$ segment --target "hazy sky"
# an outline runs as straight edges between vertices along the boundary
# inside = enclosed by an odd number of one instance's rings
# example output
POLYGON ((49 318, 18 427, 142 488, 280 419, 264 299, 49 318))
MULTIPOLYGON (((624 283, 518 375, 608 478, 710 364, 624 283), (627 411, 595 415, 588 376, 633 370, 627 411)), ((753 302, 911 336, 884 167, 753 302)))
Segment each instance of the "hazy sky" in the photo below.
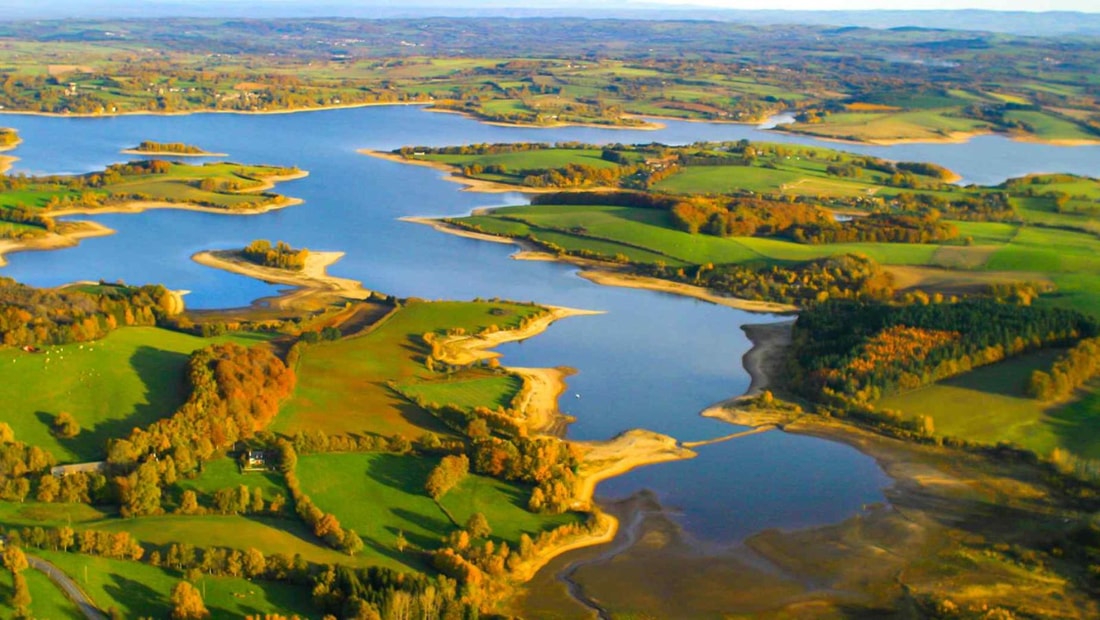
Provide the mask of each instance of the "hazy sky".
MULTIPOLYGON (((780 3, 758 0, 656 0, 654 4, 707 6, 736 9, 837 10, 892 9, 961 9, 968 8, 1007 11, 1067 11, 1100 12, 1100 0, 895 0, 891 2, 884 2, 880 0, 785 0, 780 3)), ((646 0, 637 0, 639 4, 646 0)))

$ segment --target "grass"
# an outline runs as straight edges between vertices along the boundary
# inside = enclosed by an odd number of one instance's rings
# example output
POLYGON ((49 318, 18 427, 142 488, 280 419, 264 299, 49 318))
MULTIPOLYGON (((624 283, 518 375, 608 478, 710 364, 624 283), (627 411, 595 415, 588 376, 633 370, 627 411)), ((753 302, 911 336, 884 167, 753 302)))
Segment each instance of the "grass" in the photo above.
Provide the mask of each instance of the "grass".
POLYGON ((1055 447, 1063 447, 1080 456, 1100 459, 1100 397, 1094 385, 1082 399, 1067 406, 1053 407, 1026 396, 1024 390, 1031 373, 1037 369, 1048 369, 1061 350, 1045 350, 981 368, 957 377, 902 394, 885 398, 876 403, 880 408, 895 409, 912 418, 923 415, 933 416, 936 434, 991 444, 1003 441, 1012 442, 1043 455, 1049 454, 1055 447))
MULTIPOLYGON (((177 572, 136 562, 123 561, 68 553, 36 550, 35 554, 53 563, 75 580, 98 607, 105 610, 114 607, 126 618, 150 617, 165 618, 170 615, 169 593, 182 578, 177 572)), ((239 578, 217 577, 203 577, 193 584, 204 594, 205 605, 215 618, 273 614, 315 616, 316 612, 309 603, 310 598, 307 590, 287 584, 258 581, 254 582, 239 578)))
POLYGON ((283 553, 289 556, 300 555, 308 561, 319 563, 361 564, 360 558, 353 558, 324 546, 299 520, 291 519, 221 515, 182 516, 167 515, 130 519, 115 519, 91 525, 95 529, 105 531, 126 531, 143 543, 165 546, 175 543, 188 543, 201 547, 221 547, 245 550, 255 547, 266 554, 283 553))
MULTIPOLYGON (((26 580, 31 597, 29 609, 32 618, 43 620, 82 620, 84 617, 79 608, 67 598, 61 589, 54 585, 44 573, 32 569, 22 572, 26 580)), ((12 577, 10 571, 0 571, 0 615, 6 618, 15 618, 14 609, 10 603, 12 592, 12 577)))
POLYGON ((1031 127, 1034 134, 1037 138, 1048 140, 1075 140, 1098 141, 1100 137, 1085 130, 1075 123, 1041 111, 1024 111, 1006 111, 1005 116, 1007 120, 1024 122, 1031 127))
POLYGON ((250 345, 264 337, 254 334, 243 334, 213 339, 206 339, 152 327, 129 327, 116 330, 100 341, 49 347, 45 353, 31 354, 15 349, 0 349, 0 365, 4 370, 5 381, 0 382, 0 401, 5 403, 4 421, 13 427, 17 439, 50 451, 62 462, 98 460, 104 458, 107 439, 123 436, 133 428, 145 426, 172 413, 186 399, 184 372, 189 353, 215 342, 232 341, 250 345), (71 439, 57 438, 49 429, 53 417, 63 411, 69 412, 80 424, 82 433, 71 439))
POLYGON ((409 303, 388 320, 366 335, 313 346, 306 350, 298 365, 298 384, 294 394, 277 419, 274 430, 292 434, 300 430, 320 430, 330 434, 351 434, 372 433, 389 436, 399 432, 412 439, 427 430, 447 433, 446 429, 429 414, 416 407, 387 386, 388 381, 405 384, 437 380, 441 375, 427 370, 423 360, 430 351, 422 340, 423 334, 430 332, 443 333, 449 328, 462 328, 473 334, 493 324, 503 329, 518 326, 521 319, 540 311, 534 306, 502 302, 413 302, 409 303))
POLYGON ((265 501, 269 501, 278 494, 289 496, 282 479, 279 475, 273 472, 256 472, 240 473, 239 468, 235 460, 231 458, 221 458, 203 463, 203 472, 194 479, 182 479, 176 485, 179 490, 193 490, 200 495, 211 495, 219 489, 230 488, 235 488, 241 485, 247 486, 251 489, 258 488, 262 490, 265 501))
MULTIPOLYGON (((368 453, 305 455, 299 459, 298 473, 303 489, 320 508, 336 515, 344 527, 355 529, 367 545, 364 554, 378 559, 407 561, 392 549, 398 532, 402 532, 410 543, 420 548, 433 549, 440 545, 441 539, 457 528, 440 508, 423 490, 429 473, 438 462, 438 458, 429 458, 368 453)), ((471 474, 464 482, 444 496, 441 503, 460 524, 475 512, 483 512, 493 529, 493 538, 506 541, 515 549, 522 532, 533 534, 577 519, 571 514, 550 516, 531 513, 525 509, 529 493, 528 487, 471 474)))
POLYGON ((862 141, 925 140, 943 140, 955 133, 971 133, 988 129, 988 125, 982 121, 946 115, 951 110, 929 109, 916 111, 904 111, 893 113, 878 112, 874 113, 855 112, 832 114, 823 122, 818 124, 801 123, 783 126, 782 129, 821 137, 862 141))
MULTIPOLYGON (((247 190, 259 188, 264 183, 260 179, 278 174, 279 168, 229 163, 212 163, 203 165, 172 164, 165 174, 128 175, 107 187, 89 191, 103 199, 111 195, 144 195, 147 200, 202 204, 230 210, 234 209, 255 207, 270 202, 271 197, 256 193, 240 193, 247 190), (213 190, 200 189, 199 183, 205 179, 210 179, 216 184, 213 190), (226 189, 230 184, 236 184, 241 190, 226 189)), ((18 205, 40 208, 45 208, 50 199, 79 198, 82 192, 72 190, 60 185, 45 183, 37 183, 32 181, 26 188, 0 192, 0 207, 9 208, 18 205)))
POLYGON ((509 407, 513 399, 522 387, 522 379, 514 375, 492 375, 468 379, 446 380, 400 385, 400 390, 410 398, 418 398, 427 403, 434 403, 442 405, 452 404, 469 411, 481 405, 495 410, 499 407, 509 407))

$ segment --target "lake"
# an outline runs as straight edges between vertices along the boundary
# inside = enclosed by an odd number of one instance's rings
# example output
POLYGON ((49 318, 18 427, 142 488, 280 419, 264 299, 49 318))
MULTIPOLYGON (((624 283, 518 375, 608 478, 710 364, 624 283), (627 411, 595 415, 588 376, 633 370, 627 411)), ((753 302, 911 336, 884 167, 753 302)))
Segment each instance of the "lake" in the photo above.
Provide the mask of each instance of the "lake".
MULTIPOLYGON (((169 210, 87 217, 118 231, 117 235, 85 240, 76 249, 12 254, 0 274, 37 286, 54 286, 77 280, 122 280, 188 290, 187 303, 192 308, 236 307, 276 292, 279 288, 193 263, 189 257, 200 250, 237 248, 256 238, 286 241, 296 247, 347 252, 330 273, 363 281, 364 287, 404 297, 435 299, 506 298, 606 311, 603 315, 566 319, 534 339, 501 347, 505 364, 524 366, 569 366, 576 369, 561 409, 577 417, 568 434, 576 439, 605 439, 639 426, 689 441, 723 436, 735 428, 697 415, 704 407, 745 391, 749 381, 740 360, 749 347, 740 325, 778 320, 656 292, 598 286, 576 276, 576 267, 554 263, 510 260, 514 247, 441 234, 426 226, 397 221, 404 215, 461 215, 476 207, 526 203, 522 194, 480 194, 462 191, 436 170, 388 162, 355 153, 360 148, 387 150, 406 145, 436 146, 482 142, 551 141, 683 143, 743 139, 839 146, 740 125, 664 121, 666 128, 656 131, 572 127, 548 129, 489 126, 460 116, 394 106, 279 115, 198 114, 186 116, 132 116, 86 119, 0 114, 0 125, 17 128, 25 142, 10 154, 19 157, 14 173, 85 173, 130 158, 118 152, 143 140, 190 143, 211 151, 228 153, 231 161, 297 166, 310 172, 310 177, 278 185, 277 192, 304 199, 304 205, 256 216, 233 216, 169 210)), ((820 439, 769 432, 702 448, 697 459, 643 468, 599 485, 598 496, 618 499, 651 488, 664 504, 676 507, 678 521, 693 537, 718 545, 731 544, 767 527, 796 528, 840 521, 883 499, 890 481, 872 459, 847 446, 820 439)), ((914 144, 889 147, 854 146, 842 148, 897 160, 931 161, 958 171, 967 182, 998 183, 1009 177, 1040 171, 1094 173, 1100 169, 1100 147, 1053 147, 984 136, 963 144, 914 144)))

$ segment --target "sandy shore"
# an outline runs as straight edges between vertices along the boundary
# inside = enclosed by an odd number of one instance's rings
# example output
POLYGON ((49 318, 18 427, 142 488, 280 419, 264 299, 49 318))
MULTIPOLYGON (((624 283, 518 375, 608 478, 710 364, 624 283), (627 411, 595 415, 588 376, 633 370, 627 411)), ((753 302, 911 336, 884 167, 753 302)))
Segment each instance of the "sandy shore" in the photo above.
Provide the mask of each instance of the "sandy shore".
POLYGON ((601 285, 644 289, 691 297, 712 303, 750 312, 773 313, 790 313, 799 310, 796 306, 771 302, 742 299, 719 294, 705 288, 661 279, 605 270, 598 271, 582 271, 577 275, 601 285))
POLYGON ((203 251, 192 256, 192 260, 200 264, 254 278, 265 282, 284 284, 303 289, 328 292, 344 298, 361 300, 369 297, 371 292, 363 288, 359 281, 327 275, 327 268, 345 256, 343 252, 310 252, 302 271, 294 271, 258 265, 241 258, 237 251, 203 251))
MULTIPOLYGON (((582 453, 572 509, 586 511, 591 510, 595 489, 599 482, 624 474, 638 467, 664 462, 693 458, 697 453, 680 445, 674 438, 651 431, 636 429, 625 432, 608 441, 594 442, 572 442, 582 453)), ((555 558, 569 551, 612 542, 619 528, 619 519, 604 513, 599 513, 600 527, 593 533, 576 537, 554 546, 541 549, 533 558, 516 568, 511 575, 521 583, 530 580, 538 570, 555 558)))
POLYGON ((545 306, 549 312, 534 320, 528 322, 526 326, 518 329, 504 330, 481 336, 473 335, 460 335, 443 338, 438 341, 444 351, 440 361, 456 365, 468 365, 481 360, 497 358, 502 354, 489 350, 504 343, 524 340, 544 332, 553 323, 566 317, 604 314, 603 311, 584 310, 555 306, 545 306))
POLYGON ((567 425, 575 419, 560 412, 558 404, 559 398, 567 389, 566 379, 573 371, 561 368, 538 368, 508 367, 509 371, 523 378, 525 395, 522 402, 514 408, 522 414, 529 433, 563 436, 567 425))
POLYGON ((114 234, 114 230, 94 222, 78 222, 79 229, 64 233, 49 233, 43 236, 26 239, 0 239, 0 267, 7 265, 5 254, 26 251, 40 251, 62 249, 76 246, 81 239, 104 236, 114 234))
POLYGON ((0 174, 6 173, 11 167, 13 163, 20 158, 1 154, 7 151, 13 150, 22 144, 23 140, 17 136, 16 142, 10 145, 0 147, 0 174))
POLYGON ((785 360, 785 352, 791 341, 792 320, 766 324, 746 325, 741 327, 754 346, 743 356, 743 364, 751 379, 750 386, 744 394, 723 401, 705 409, 700 415, 723 420, 736 425, 753 426, 780 424, 790 421, 792 416, 789 412, 776 412, 746 411, 740 408, 741 403, 772 387, 776 378, 782 373, 785 360))
POLYGON ((194 153, 182 153, 171 151, 150 151, 135 149, 125 149, 120 151, 122 154, 148 156, 179 157, 228 157, 227 153, 204 152, 194 153))

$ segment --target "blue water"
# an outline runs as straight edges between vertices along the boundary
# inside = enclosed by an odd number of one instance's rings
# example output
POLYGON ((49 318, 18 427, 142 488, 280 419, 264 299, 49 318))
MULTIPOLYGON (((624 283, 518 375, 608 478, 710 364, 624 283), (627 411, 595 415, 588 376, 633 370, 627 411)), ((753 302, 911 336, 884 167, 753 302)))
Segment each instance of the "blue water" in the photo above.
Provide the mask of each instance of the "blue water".
MULTIPOLYGON (((310 177, 279 185, 278 192, 306 200, 303 205, 257 216, 232 216, 168 210, 88 217, 117 231, 116 235, 85 240, 76 249, 12 254, 0 274, 38 286, 53 286, 76 280, 121 280, 187 290, 190 308, 238 307, 276 291, 275 287, 193 263, 189 256, 201 250, 239 247, 256 238, 282 239, 297 247, 347 252, 329 272, 362 281, 367 288, 397 295, 437 299, 507 298, 605 311, 603 315, 562 320, 537 338, 501 347, 505 363, 520 366, 570 366, 576 368, 561 409, 578 417, 569 434, 576 439, 605 439, 633 427, 649 428, 688 441, 726 435, 736 428, 697 416, 701 408, 744 391, 749 382, 740 360, 750 345, 738 326, 777 319, 654 292, 597 286, 576 276, 574 267, 553 263, 509 260, 515 248, 441 234, 425 226, 397 221, 404 215, 462 214, 476 207, 523 203, 522 195, 467 193, 435 170, 398 164, 356 154, 357 148, 392 149, 400 146, 523 141, 645 142, 684 143, 706 140, 810 141, 738 125, 672 122, 660 131, 618 130, 579 127, 547 129, 488 126, 456 115, 429 113, 413 107, 378 107, 282 115, 209 114, 78 119, 0 115, 0 125, 17 128, 25 142, 9 154, 19 157, 14 173, 84 173, 129 158, 118 152, 143 140, 188 142, 240 162, 297 166, 311 172, 310 177)), ((771 432, 703 448, 695 460, 649 467, 601 484, 600 496, 621 497, 647 487, 679 509, 688 532, 708 540, 731 541, 768 527, 792 528, 837 521, 882 498, 889 480, 870 458, 848 447, 818 439, 771 432)), ((899 160, 927 160, 951 167, 971 182, 992 183, 1032 171, 1098 172, 1100 147, 1065 148, 1010 142, 1000 137, 982 137, 961 145, 912 145, 850 149, 899 160)))

